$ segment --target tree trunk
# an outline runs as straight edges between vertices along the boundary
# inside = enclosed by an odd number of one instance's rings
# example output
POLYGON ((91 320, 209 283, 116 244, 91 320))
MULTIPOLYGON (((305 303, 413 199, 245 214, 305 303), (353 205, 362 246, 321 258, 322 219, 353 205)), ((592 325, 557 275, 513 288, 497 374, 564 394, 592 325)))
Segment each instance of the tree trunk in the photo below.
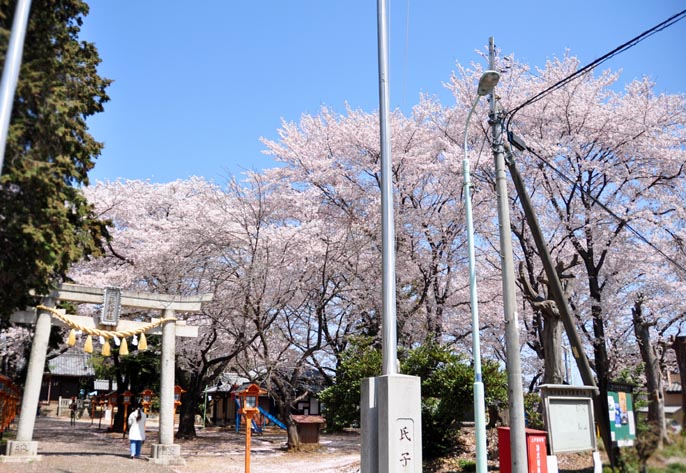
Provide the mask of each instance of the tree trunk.
POLYGON ((281 418, 283 419, 287 427, 287 445, 289 451, 300 451, 301 445, 299 435, 297 430, 297 426, 290 412, 290 405, 286 403, 279 406, 279 410, 281 418))
MULTIPOLYGON (((682 401, 682 412, 686 413, 686 336, 676 336, 672 346, 675 351, 680 374, 682 401)), ((682 431, 686 431, 686 414, 682 418, 682 431)))
POLYGON ((602 293, 598 283, 598 275, 590 260, 584 259, 589 277, 589 292, 593 302, 591 307, 593 334, 594 334, 593 347, 595 366, 599 396, 594 404, 599 410, 597 418, 603 443, 610 459, 613 468, 621 461, 620 451, 616 448, 611 438, 609 409, 607 400, 609 377, 609 360, 605 338, 604 323, 604 315, 601 303, 602 293))
POLYGON ((544 313, 544 318, 543 337, 544 341, 543 345, 544 355, 544 371, 543 384, 562 384, 565 378, 564 374, 562 352, 562 331, 563 327, 558 313, 553 315, 544 313))
MULTIPOLYGON (((534 326, 534 331, 540 343, 535 349, 539 358, 543 358, 544 366, 543 384, 562 384, 564 380, 564 369, 562 353, 562 341, 563 325, 560 317, 560 313, 554 300, 548 299, 548 295, 544 297, 539 294, 538 290, 528 278, 524 270, 524 265, 520 262, 519 273, 519 279, 524 297, 529 303, 538 318, 534 326)), ((547 293, 550 294, 550 284, 546 282, 547 293)))
POLYGON ((195 419, 198 407, 203 400, 204 389, 205 387, 203 375, 204 371, 200 373, 182 374, 177 372, 177 378, 185 382, 185 386, 186 392, 181 395, 181 405, 176 408, 179 415, 179 424, 176 435, 177 438, 189 439, 193 439, 197 437, 195 426, 195 419))
POLYGON ((193 439, 197 437, 195 425, 196 406, 200 403, 201 394, 197 393, 195 389, 188 391, 182 395, 182 404, 176 408, 179 415, 179 423, 176 435, 176 438, 193 439))
POLYGON ((667 440, 666 422, 664 408, 664 395, 661 372, 659 364, 659 359, 651 343, 650 330, 651 325, 645 318, 642 311, 643 296, 639 295, 635 300, 632 312, 634 331, 639 347, 642 359, 645 364, 645 369, 646 383, 649 396, 648 417, 648 421, 654 425, 656 429, 657 443, 657 449, 662 448, 665 440, 667 440))

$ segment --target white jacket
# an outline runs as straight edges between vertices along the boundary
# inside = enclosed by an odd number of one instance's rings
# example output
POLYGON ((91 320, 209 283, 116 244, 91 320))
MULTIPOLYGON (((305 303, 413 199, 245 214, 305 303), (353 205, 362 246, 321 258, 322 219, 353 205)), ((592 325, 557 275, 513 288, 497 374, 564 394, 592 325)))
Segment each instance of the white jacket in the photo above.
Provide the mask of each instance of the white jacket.
POLYGON ((139 440, 144 441, 146 437, 145 432, 145 423, 147 418, 144 412, 140 409, 141 418, 137 421, 137 417, 139 410, 135 410, 128 416, 129 436, 129 440, 139 440))

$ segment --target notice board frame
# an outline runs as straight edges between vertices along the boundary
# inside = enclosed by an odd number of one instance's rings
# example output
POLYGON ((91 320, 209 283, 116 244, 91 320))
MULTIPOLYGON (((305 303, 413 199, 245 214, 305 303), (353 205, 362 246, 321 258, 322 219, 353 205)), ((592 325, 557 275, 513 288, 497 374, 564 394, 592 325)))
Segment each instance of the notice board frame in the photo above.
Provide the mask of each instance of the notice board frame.
POLYGON ((542 385, 541 390, 544 406, 544 418, 547 431, 551 454, 590 451, 596 451, 597 445, 593 404, 593 396, 597 388, 584 386, 552 385, 542 385))

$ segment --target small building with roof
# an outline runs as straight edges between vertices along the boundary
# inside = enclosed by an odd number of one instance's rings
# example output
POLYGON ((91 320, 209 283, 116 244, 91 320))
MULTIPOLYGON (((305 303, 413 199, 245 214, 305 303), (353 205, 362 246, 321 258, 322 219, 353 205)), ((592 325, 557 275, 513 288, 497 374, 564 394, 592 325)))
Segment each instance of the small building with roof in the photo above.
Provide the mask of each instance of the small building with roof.
POLYGON ((62 398, 78 397, 80 394, 92 391, 93 383, 95 379, 95 372, 91 359, 91 355, 73 347, 58 355, 48 359, 42 382, 40 400, 42 404, 47 405, 62 398))

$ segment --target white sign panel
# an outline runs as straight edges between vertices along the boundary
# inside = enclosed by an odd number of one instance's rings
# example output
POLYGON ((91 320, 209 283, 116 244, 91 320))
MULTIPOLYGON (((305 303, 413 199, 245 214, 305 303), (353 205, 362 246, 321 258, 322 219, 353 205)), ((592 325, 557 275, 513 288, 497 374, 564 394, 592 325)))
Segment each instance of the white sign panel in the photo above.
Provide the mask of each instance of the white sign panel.
POLYGON ((596 439, 594 429, 593 412, 591 399, 585 398, 575 398, 551 396, 546 399, 547 422, 550 438, 551 450, 553 454, 564 452, 574 452, 596 450, 596 439))

